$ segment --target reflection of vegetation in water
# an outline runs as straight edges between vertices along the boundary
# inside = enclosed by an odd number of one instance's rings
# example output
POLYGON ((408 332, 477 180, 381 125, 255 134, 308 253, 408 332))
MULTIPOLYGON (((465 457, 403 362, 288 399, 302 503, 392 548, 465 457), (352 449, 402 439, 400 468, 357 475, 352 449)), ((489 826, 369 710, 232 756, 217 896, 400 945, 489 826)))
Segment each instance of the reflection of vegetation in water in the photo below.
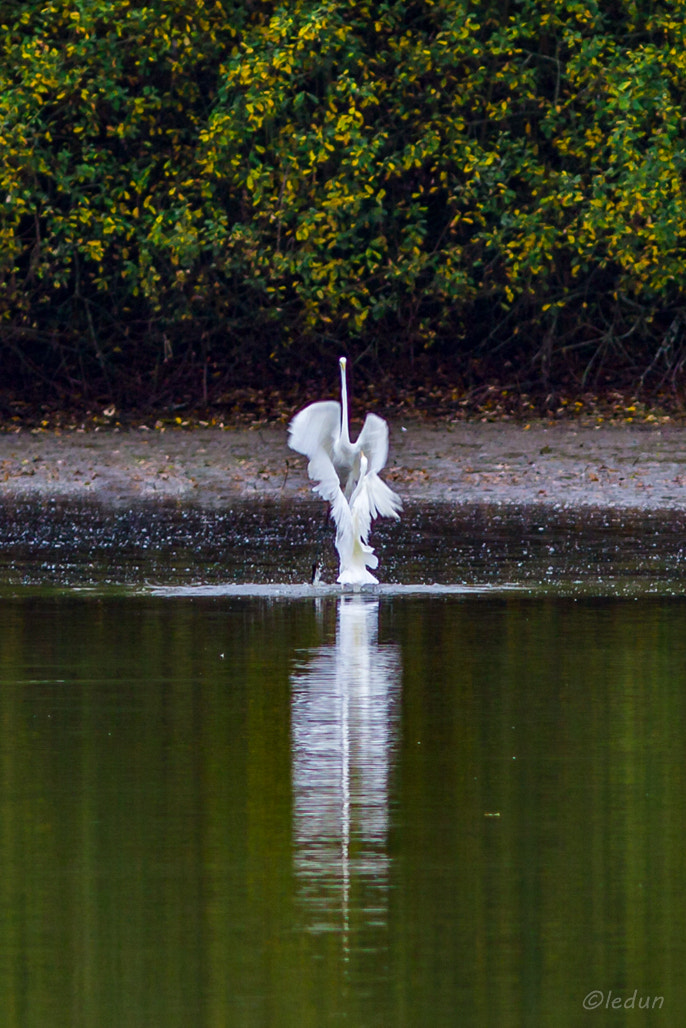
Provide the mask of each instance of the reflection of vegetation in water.
POLYGON ((520 1023, 515 1012, 525 1009, 553 1023, 570 996, 570 1014, 599 976, 629 993, 646 981, 656 991, 684 990, 668 975, 666 953, 685 953, 679 927, 683 912, 684 859, 678 829, 686 812, 686 790, 674 767, 683 744, 686 686, 683 601, 530 601, 515 597, 498 601, 398 605, 393 610, 394 631, 411 641, 404 649, 404 750, 399 769, 399 807, 417 814, 394 841, 407 863, 400 863, 397 893, 404 903, 402 917, 410 922, 428 908, 440 913, 440 924, 460 926, 442 937, 398 939, 397 981, 408 981, 413 966, 425 969, 414 980, 427 1019, 443 977, 435 962, 440 944, 443 963, 474 981, 474 1024, 485 1024, 497 1009, 499 1023, 520 1023))
MULTIPOLYGON (((3 950, 39 969, 24 986, 22 975, 9 974, 4 991, 6 1005, 31 1011, 25 1022, 72 1025, 72 991, 93 1023, 200 1024, 206 1000, 213 1014, 206 1023, 222 1022, 226 1006, 235 1012, 236 995, 260 993, 263 968, 253 957, 287 931, 290 847, 288 687, 286 653, 294 643, 288 608, 275 612, 266 635, 260 610, 205 610, 194 604, 86 603, 57 601, 5 605, 1 629, 3 796, 13 798, 3 817, 3 950)), ((279 964, 285 985, 293 969, 279 964)))
POLYGON ((387 903, 382 922, 357 916, 370 889, 351 881, 350 949, 345 961, 339 934, 300 932, 294 864, 291 728, 291 674, 335 641, 336 603, 225 601, 36 599, 3 600, 0 624, 0 795, 2 799, 0 965, 7 1021, 55 1025, 144 1023, 169 1025, 279 1022, 318 1027, 343 1013, 352 1024, 449 1024, 460 1008, 465 1024, 519 1025, 524 1007, 545 1021, 572 1020, 591 987, 664 992, 683 1010, 683 825, 686 799, 680 776, 686 689, 682 601, 464 600, 381 600, 377 643, 402 654, 399 749, 393 750, 388 779, 387 903))

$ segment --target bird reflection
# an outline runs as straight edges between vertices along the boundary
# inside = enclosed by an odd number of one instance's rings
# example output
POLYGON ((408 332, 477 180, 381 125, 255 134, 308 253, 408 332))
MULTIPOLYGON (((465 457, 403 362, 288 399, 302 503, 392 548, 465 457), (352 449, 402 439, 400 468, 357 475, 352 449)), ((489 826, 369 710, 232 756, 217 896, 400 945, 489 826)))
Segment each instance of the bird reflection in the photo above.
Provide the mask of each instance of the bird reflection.
POLYGON ((401 664, 398 646, 378 644, 379 600, 358 595, 339 598, 335 643, 316 648, 292 675, 292 744, 294 817, 295 871, 310 930, 342 930, 346 952, 351 915, 363 923, 386 921, 389 860, 387 851, 389 768, 396 744, 401 664), (351 913, 351 888, 354 884, 355 904, 351 913))

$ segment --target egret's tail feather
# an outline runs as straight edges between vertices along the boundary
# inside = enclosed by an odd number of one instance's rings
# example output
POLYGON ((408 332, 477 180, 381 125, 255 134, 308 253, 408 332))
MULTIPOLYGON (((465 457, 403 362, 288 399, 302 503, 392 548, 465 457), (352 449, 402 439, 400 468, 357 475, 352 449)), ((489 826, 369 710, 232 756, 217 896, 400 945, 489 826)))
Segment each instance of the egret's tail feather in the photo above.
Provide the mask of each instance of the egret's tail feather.
POLYGON ((360 585, 369 584, 378 584, 378 579, 365 568, 360 570, 356 569, 346 569, 342 570, 337 579, 338 584, 360 585))

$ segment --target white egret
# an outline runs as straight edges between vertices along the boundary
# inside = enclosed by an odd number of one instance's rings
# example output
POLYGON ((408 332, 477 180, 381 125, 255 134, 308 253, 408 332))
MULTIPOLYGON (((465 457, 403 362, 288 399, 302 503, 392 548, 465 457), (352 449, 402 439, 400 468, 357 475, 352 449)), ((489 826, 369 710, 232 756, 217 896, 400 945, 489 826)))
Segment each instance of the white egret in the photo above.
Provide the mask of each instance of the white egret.
MULTIPOLYGON (((289 427, 289 447, 309 458, 308 474, 315 481, 320 481, 317 474, 322 453, 332 463, 345 496, 349 500, 360 477, 360 453, 364 448, 371 470, 377 473, 385 466, 388 453, 388 426, 384 419, 372 413, 367 414, 362 430, 354 443, 350 440, 349 429, 346 372, 346 357, 340 357, 339 362, 341 374, 341 403, 334 401, 323 401, 312 403, 294 416, 289 427)), ((315 486, 315 490, 326 499, 330 499, 315 486)))
POLYGON ((293 419, 289 427, 289 446, 309 458, 308 473, 314 483, 313 490, 331 505, 331 516, 336 526, 336 544, 340 564, 338 581, 342 584, 376 583, 377 579, 367 569, 378 567, 378 559, 368 541, 372 520, 379 516, 398 518, 402 503, 399 496, 382 481, 378 473, 384 467, 388 453, 388 427, 386 421, 374 414, 367 414, 361 433, 354 443, 350 441, 348 417, 346 377, 346 359, 342 357, 339 362, 341 373, 341 405, 334 401, 316 402, 303 409, 293 419))

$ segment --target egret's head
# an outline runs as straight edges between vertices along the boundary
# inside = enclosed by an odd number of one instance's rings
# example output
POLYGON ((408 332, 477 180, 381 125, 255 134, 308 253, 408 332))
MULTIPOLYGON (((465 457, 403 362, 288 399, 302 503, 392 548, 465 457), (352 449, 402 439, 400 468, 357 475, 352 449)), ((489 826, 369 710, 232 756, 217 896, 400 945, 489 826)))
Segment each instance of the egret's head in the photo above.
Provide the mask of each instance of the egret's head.
POLYGON ((339 358, 339 365, 341 369, 341 370, 345 371, 346 369, 347 361, 346 357, 343 356, 339 358))

